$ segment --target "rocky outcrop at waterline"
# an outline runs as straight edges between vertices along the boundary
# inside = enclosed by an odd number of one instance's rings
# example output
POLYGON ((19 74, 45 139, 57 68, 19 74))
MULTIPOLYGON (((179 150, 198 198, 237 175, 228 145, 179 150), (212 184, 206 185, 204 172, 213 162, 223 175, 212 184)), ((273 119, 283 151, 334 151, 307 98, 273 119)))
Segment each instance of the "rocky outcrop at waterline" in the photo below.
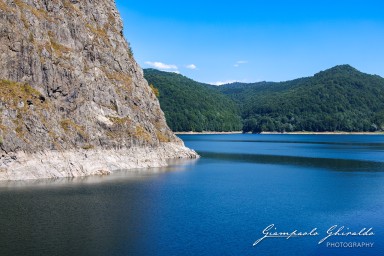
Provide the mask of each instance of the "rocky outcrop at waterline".
POLYGON ((0 0, 0 180, 77 176, 108 173, 116 169, 166 165, 165 159, 177 157, 196 157, 196 153, 184 147, 182 141, 177 138, 168 127, 156 97, 143 77, 143 72, 134 59, 129 45, 123 36, 122 22, 114 2, 110 0, 83 1, 69 0, 0 0))

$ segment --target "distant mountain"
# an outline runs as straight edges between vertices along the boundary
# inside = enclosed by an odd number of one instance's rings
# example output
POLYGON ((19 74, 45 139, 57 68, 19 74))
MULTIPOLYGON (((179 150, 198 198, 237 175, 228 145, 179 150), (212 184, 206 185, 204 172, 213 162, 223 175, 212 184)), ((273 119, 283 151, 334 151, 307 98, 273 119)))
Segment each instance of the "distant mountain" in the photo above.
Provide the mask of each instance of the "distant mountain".
POLYGON ((244 124, 243 132, 280 131, 278 132, 289 131, 375 131, 384 129, 384 79, 376 75, 365 74, 348 65, 341 65, 318 73, 311 77, 303 78, 285 82, 264 82, 249 84, 237 83, 220 86, 218 90, 232 99, 239 106, 244 124))
POLYGON ((376 75, 365 74, 348 65, 339 65, 309 77, 283 82, 235 83, 219 86, 199 83, 179 74, 164 72, 152 69, 144 70, 145 78, 159 90, 160 94, 159 100, 169 125, 173 131, 231 131, 243 129, 244 132, 250 132, 275 131, 279 132, 300 131, 313 131, 317 132, 330 131, 341 131, 352 132, 384 130, 384 79, 376 75))
POLYGON ((242 129, 242 123, 238 106, 224 94, 217 90, 216 86, 197 82, 179 74, 161 71, 153 69, 144 69, 144 75, 150 85, 159 90, 159 99, 161 107, 165 114, 167 123, 173 131, 194 131, 198 132, 205 131, 238 131, 242 129))

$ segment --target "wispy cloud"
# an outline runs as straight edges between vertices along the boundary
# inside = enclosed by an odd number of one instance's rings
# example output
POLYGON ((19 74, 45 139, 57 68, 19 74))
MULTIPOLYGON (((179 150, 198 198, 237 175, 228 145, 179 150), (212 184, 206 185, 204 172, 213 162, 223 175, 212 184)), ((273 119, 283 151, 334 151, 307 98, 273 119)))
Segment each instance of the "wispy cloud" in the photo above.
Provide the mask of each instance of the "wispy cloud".
POLYGON ((144 63, 150 66, 158 69, 167 70, 176 70, 179 68, 175 65, 171 64, 167 64, 160 62, 152 62, 148 61, 144 63))
POLYGON ((194 64, 189 64, 191 65, 187 65, 186 68, 189 69, 193 70, 197 69, 197 66, 194 64))
POLYGON ((234 64, 234 67, 239 67, 240 65, 248 63, 248 61, 242 60, 238 61, 234 64))
POLYGON ((234 83, 235 82, 239 82, 236 80, 226 80, 224 81, 219 81, 211 83, 208 84, 210 84, 218 86, 226 84, 234 83))

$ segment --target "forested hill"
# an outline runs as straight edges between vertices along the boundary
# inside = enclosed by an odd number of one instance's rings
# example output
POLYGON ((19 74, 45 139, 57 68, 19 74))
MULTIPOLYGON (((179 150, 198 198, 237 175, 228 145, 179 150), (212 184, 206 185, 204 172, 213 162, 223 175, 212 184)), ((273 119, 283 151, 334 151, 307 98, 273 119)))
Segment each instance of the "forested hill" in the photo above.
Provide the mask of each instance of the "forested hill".
POLYGON ((284 82, 235 83, 224 85, 219 87, 196 82, 182 75, 150 69, 144 70, 145 78, 159 90, 159 97, 161 106, 166 116, 168 125, 175 131, 229 131, 242 130, 248 132, 275 131, 279 132, 300 131, 344 131, 351 132, 384 130, 384 79, 376 75, 365 74, 348 65, 341 65, 318 73, 313 76, 284 82))
POLYGON ((313 76, 280 83, 264 82, 249 84, 238 83, 225 85, 216 88, 221 92, 235 101, 241 110, 244 125, 243 132, 277 131, 281 132, 286 131, 375 131, 384 129, 384 79, 378 76, 363 73, 348 65, 341 65, 318 73, 313 76))
POLYGON ((144 75, 150 85, 159 91, 159 99, 161 107, 165 114, 167 122, 170 127, 173 131, 238 131, 242 129, 242 124, 239 110, 237 105, 226 96, 217 90, 216 86, 200 83, 192 80, 179 74, 161 71, 153 69, 144 69, 144 75))

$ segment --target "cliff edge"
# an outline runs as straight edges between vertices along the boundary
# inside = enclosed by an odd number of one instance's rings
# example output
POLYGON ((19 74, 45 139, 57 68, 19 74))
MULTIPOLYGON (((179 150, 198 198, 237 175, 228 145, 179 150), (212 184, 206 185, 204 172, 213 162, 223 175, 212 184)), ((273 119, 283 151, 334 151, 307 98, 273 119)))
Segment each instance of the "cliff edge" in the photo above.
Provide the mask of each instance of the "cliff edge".
POLYGON ((122 22, 113 0, 80 1, 72 0, 0 0, 0 180, 13 180, 81 176, 96 174, 106 174, 118 169, 165 166, 168 158, 193 158, 198 157, 195 152, 185 147, 182 141, 176 137, 168 127, 157 99, 143 76, 143 72, 134 59, 129 45, 124 38, 122 22))

